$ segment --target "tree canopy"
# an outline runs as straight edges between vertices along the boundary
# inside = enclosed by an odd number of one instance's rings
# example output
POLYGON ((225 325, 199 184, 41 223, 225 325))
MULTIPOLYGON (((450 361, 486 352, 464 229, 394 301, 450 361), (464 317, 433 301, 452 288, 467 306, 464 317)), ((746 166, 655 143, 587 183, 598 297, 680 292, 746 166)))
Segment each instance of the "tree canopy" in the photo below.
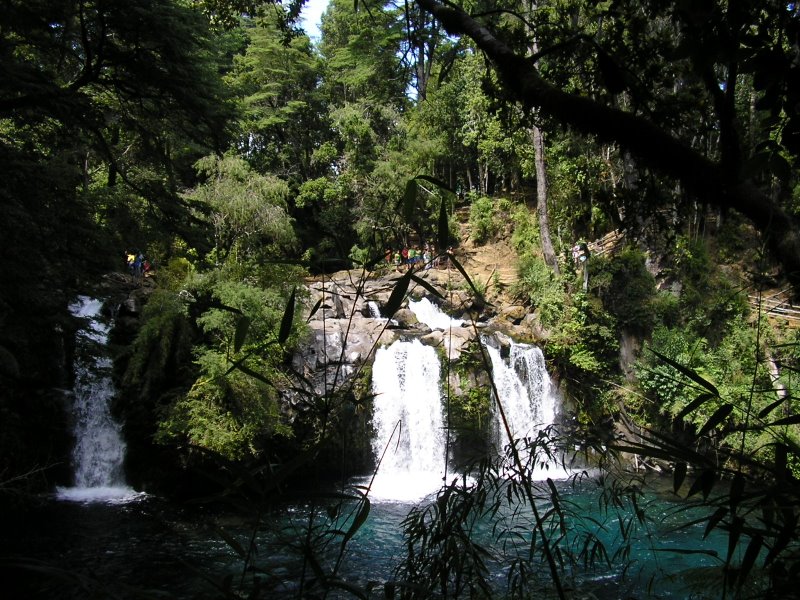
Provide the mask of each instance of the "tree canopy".
POLYGON ((796 4, 743 2, 694 4, 685 2, 650 3, 604 2, 584 11, 580 5, 555 5, 571 16, 554 27, 544 2, 521 7, 498 7, 486 13, 491 21, 501 10, 516 23, 494 26, 456 6, 429 0, 418 0, 418 4, 440 21, 450 34, 468 36, 493 64, 508 96, 529 109, 538 108, 545 114, 581 132, 630 150, 642 164, 676 179, 689 192, 703 200, 739 211, 753 222, 795 282, 800 272, 800 241, 795 216, 785 205, 791 190, 790 170, 798 167, 800 121, 792 108, 796 101, 797 58, 800 17, 796 4), (595 70, 570 90, 549 74, 569 71, 574 53, 586 55, 595 70), (538 55, 530 54, 530 35, 550 28, 560 30, 556 39, 541 38, 538 55), (530 30, 524 44, 512 34, 521 29, 530 30), (657 70, 653 61, 670 61, 666 72, 657 70), (705 126, 703 131, 693 131, 695 119, 705 126), (536 62, 547 62, 546 74, 536 62))
MULTIPOLYGON (((355 265, 365 274, 393 272, 383 258, 405 247, 466 244, 509 243, 516 263, 513 283, 464 281, 476 300, 469 310, 492 310, 485 297, 489 289, 522 307, 528 335, 545 345, 549 362, 575 406, 574 426, 588 436, 625 413, 718 450, 738 466, 710 466, 701 450, 669 447, 684 472, 692 460, 705 468, 692 487, 696 494, 719 474, 741 476, 743 464, 778 481, 797 471, 796 336, 789 327, 765 325, 746 295, 763 285, 800 291, 800 76, 800 7, 774 0, 515 0, 439 1, 331 0, 321 22, 321 39, 315 43, 296 25, 303 0, 9 0, 0 16, 0 203, 4 226, 0 248, 0 388, 0 478, 61 458, 58 393, 69 385, 70 300, 105 274, 124 269, 123 255, 142 252, 155 264, 157 286, 120 352, 118 378, 134 456, 169 447, 182 466, 205 454, 272 466, 346 453, 326 435, 357 421, 366 428, 369 401, 343 393, 287 401, 282 392, 308 392, 309 373, 294 374, 291 357, 305 332, 297 306, 309 279, 355 265), (593 240, 621 239, 619 251, 581 262, 593 240), (764 421, 778 407, 786 412, 780 420, 764 421)), ((759 539, 797 539, 796 517, 784 515, 749 535, 757 554, 759 539)), ((479 384, 463 393, 459 419, 480 421, 490 396, 479 384)), ((138 302, 143 280, 123 274, 138 302)), ((401 293, 411 280, 410 271, 394 282, 401 293)), ((725 523, 737 531, 735 501, 730 516, 725 523)))

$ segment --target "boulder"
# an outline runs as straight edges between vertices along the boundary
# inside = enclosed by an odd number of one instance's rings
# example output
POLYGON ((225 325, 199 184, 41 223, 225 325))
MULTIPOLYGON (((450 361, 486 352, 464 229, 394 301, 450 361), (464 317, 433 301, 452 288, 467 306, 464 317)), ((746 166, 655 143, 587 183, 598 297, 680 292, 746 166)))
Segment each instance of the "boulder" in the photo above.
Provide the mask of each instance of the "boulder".
POLYGON ((407 308, 401 308, 394 314, 393 319, 397 322, 399 327, 407 329, 415 326, 419 324, 419 321, 415 313, 407 308))
POLYGON ((434 347, 438 347, 442 345, 443 341, 444 333, 440 330, 434 330, 429 333, 421 337, 420 340, 423 344, 434 347))
POLYGON ((523 305, 518 304, 492 307, 484 304, 464 282, 463 277, 455 270, 430 269, 416 272, 414 276, 426 280, 428 287, 412 281, 408 293, 409 298, 427 297, 449 315, 464 317, 464 325, 441 330, 433 330, 425 324, 404 304, 389 320, 381 317, 402 273, 390 272, 379 276, 358 271, 337 273, 309 280, 308 287, 307 313, 321 300, 321 306, 309 320, 310 336, 294 357, 295 367, 310 380, 331 382, 331 369, 341 376, 348 371, 356 372, 359 366, 372 362, 376 345, 387 345, 402 337, 416 337, 427 345, 441 349, 451 362, 459 360, 466 347, 477 335, 472 320, 480 327, 481 334, 502 331, 506 336, 498 338, 497 345, 508 352, 509 338, 533 340, 547 337, 535 316, 523 305), (434 295, 429 287, 439 292, 434 295))
POLYGON ((456 362, 461 356, 461 354, 465 347, 474 339, 475 335, 473 328, 461 327, 454 327, 442 333, 442 341, 445 354, 451 362, 456 362))
POLYGON ((385 345, 392 343, 398 335, 386 326, 386 321, 382 320, 359 317, 351 319, 338 319, 312 320, 309 324, 309 334, 300 347, 294 358, 294 366, 302 373, 306 367, 312 370, 333 363, 344 363, 357 365, 369 360, 378 344, 385 345))
POLYGON ((499 317, 516 325, 520 324, 528 314, 528 311, 526 307, 522 305, 508 305, 501 308, 499 313, 499 317))

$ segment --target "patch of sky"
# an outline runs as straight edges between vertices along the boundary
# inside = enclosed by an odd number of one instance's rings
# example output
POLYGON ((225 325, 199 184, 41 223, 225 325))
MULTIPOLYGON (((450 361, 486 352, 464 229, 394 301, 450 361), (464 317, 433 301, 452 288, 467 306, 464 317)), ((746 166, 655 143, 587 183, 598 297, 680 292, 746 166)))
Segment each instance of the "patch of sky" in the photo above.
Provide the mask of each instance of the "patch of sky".
POLYGON ((301 24, 304 30, 312 41, 316 43, 320 41, 321 34, 319 29, 322 15, 327 8, 329 0, 307 0, 302 9, 301 14, 301 24))

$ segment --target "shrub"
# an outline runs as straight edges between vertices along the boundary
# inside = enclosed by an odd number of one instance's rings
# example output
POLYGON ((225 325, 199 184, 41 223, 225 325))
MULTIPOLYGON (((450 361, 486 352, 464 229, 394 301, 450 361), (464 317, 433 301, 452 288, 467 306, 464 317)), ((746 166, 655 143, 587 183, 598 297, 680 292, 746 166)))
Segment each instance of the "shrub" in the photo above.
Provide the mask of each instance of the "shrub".
POLYGON ((696 392, 690 385, 690 380, 678 373, 669 365, 655 358, 647 349, 651 349, 678 363, 694 369, 701 373, 705 371, 704 366, 701 361, 705 354, 696 350, 705 346, 704 340, 693 339, 686 331, 659 326, 653 331, 652 339, 647 346, 642 359, 635 368, 640 387, 652 402, 650 412, 654 414, 677 414, 681 409, 692 401, 696 392))
POLYGON ((527 254, 538 250, 540 246, 540 238, 537 220, 526 206, 522 205, 516 208, 512 215, 514 230, 512 237, 512 244, 519 254, 527 254))
POLYGON ((494 217, 494 204, 491 198, 485 197, 476 197, 472 202, 470 209, 469 222, 471 229, 471 235, 476 244, 481 244, 487 241, 498 232, 498 224, 494 217))
POLYGON ((521 298, 539 311, 540 320, 543 326, 547 327, 555 325, 561 317, 565 301, 565 293, 561 281, 545 263, 541 257, 528 254, 519 259, 518 279, 513 288, 514 294, 521 298))
POLYGON ((591 264, 592 273, 591 277, 592 287, 602 300, 604 308, 614 316, 620 327, 628 331, 648 335, 656 323, 655 303, 656 291, 655 280, 645 267, 645 257, 641 251, 628 247, 621 253, 610 258, 598 257, 592 259, 591 264))

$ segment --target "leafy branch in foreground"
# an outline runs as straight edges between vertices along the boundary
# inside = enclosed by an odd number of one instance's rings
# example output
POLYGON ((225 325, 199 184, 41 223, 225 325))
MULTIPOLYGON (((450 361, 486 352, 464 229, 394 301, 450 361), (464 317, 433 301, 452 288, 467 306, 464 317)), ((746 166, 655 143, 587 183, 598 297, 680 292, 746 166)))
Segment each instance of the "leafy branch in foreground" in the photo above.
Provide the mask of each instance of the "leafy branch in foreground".
POLYGON ((695 427, 689 425, 680 440, 651 429, 644 431, 640 441, 618 442, 610 447, 614 450, 673 465, 673 492, 689 501, 685 507, 701 507, 707 514, 703 518, 685 524, 706 523, 704 538, 717 529, 726 533, 728 544, 723 566, 723 597, 739 595, 746 586, 754 586, 769 597, 794 597, 793 583, 800 572, 800 512, 800 485, 792 469, 800 460, 800 446, 797 442, 797 426, 800 422, 800 415, 771 416, 778 407, 791 408, 791 396, 778 394, 775 400, 755 413, 751 402, 733 402, 723 398, 715 385, 697 371, 663 355, 656 355, 686 380, 696 394, 675 417, 680 424, 708 405, 713 407, 709 415, 695 427), (756 448, 745 439, 759 440, 756 448), (741 443, 735 443, 736 436, 741 436, 741 443))
POLYGON ((412 509, 403 523, 407 554, 395 572, 395 578, 387 584, 388 597, 409 599, 458 597, 489 598, 508 596, 518 598, 530 597, 546 588, 555 597, 580 587, 580 574, 595 571, 626 572, 637 559, 635 547, 651 535, 652 522, 641 486, 615 477, 592 477, 585 471, 576 471, 568 480, 557 482, 548 477, 538 482, 532 479, 534 471, 544 465, 556 472, 564 466, 557 457, 567 440, 558 437, 552 429, 539 433, 536 437, 517 439, 506 447, 502 456, 483 460, 443 487, 434 502, 412 509), (554 585, 554 572, 548 569, 548 556, 552 558, 559 586, 554 585), (491 574, 506 573, 500 580, 491 574))

